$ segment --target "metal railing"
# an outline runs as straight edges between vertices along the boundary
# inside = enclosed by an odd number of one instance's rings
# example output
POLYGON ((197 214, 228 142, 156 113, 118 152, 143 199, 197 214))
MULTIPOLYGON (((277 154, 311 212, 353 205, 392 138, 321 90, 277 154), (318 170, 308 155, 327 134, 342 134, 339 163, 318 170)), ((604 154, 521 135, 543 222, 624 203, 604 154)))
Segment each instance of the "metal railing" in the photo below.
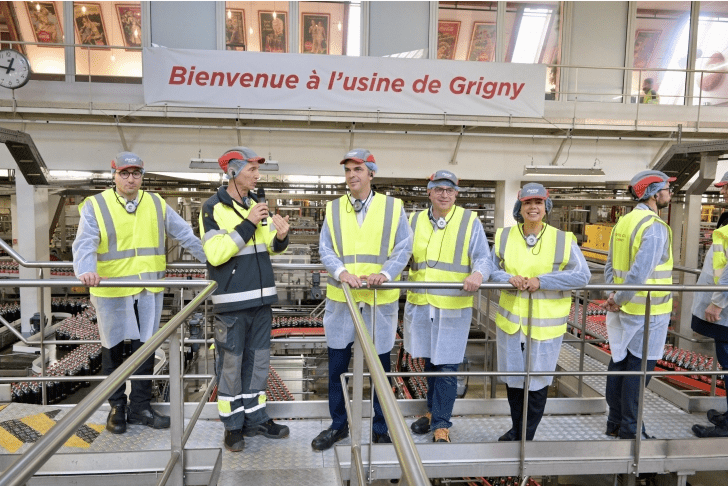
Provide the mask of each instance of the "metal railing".
MULTIPOLYGON (((385 417, 403 474, 408 484, 417 485, 430 484, 416 448, 401 413, 397 413, 396 402, 386 377, 441 376, 469 376, 480 377, 519 376, 524 377, 524 404, 523 417, 527 417, 528 395, 528 386, 532 377, 549 376, 559 377, 574 376, 579 377, 579 397, 581 392, 583 377, 600 376, 640 376, 640 390, 638 407, 637 430, 640 431, 643 421, 645 384, 648 376, 672 376, 695 375, 695 370, 677 371, 661 371, 647 370, 647 359, 642 359, 642 370, 629 372, 595 371, 584 371, 586 333, 582 332, 579 370, 575 371, 530 371, 530 357, 531 335, 526 331, 525 351, 527 359, 525 372, 484 371, 480 372, 393 372, 385 373, 380 363, 371 338, 351 296, 348 285, 343 286, 356 332, 354 347, 353 373, 346 373, 341 376, 351 433, 351 463, 353 470, 352 479, 361 485, 367 478, 362 460, 361 445, 362 390, 364 377, 371 377, 385 417), (350 405, 346 383, 347 377, 353 377, 353 399, 350 405), (363 360, 369 368, 369 373, 363 373, 363 360), (364 360, 357 355, 360 346, 364 360), (414 460, 419 464, 409 464, 414 460)), ((630 285, 600 284, 584 286, 576 290, 585 292, 582 301, 585 310, 587 305, 586 292, 612 290, 647 291, 647 303, 644 323, 643 356, 647 356, 650 328, 651 292, 656 291, 703 292, 728 291, 728 287, 713 285, 630 285)), ((458 283, 388 282, 374 288, 376 305, 376 290, 381 289, 461 289, 463 285, 458 283)), ((633 477, 639 473, 642 435, 639 431, 633 440, 634 444, 629 474, 633 477)), ((520 476, 526 476, 526 419, 522 423, 520 447, 520 476)), ((480 293, 484 290, 489 294, 491 290, 514 290, 510 284, 484 283, 476 296, 480 302, 480 293)), ((529 310, 528 329, 531 325, 532 295, 528 293, 529 310)), ((724 372, 713 369, 699 372, 703 374, 715 376, 724 372)), ((586 312, 582 312, 582 329, 585 329, 586 312)), ((369 459, 371 468, 372 455, 370 448, 369 459)), ((376 334, 376 321, 372 327, 376 334)), ((715 396, 714 386, 711 395, 715 396)), ((486 300, 490 303, 490 294, 486 300)))

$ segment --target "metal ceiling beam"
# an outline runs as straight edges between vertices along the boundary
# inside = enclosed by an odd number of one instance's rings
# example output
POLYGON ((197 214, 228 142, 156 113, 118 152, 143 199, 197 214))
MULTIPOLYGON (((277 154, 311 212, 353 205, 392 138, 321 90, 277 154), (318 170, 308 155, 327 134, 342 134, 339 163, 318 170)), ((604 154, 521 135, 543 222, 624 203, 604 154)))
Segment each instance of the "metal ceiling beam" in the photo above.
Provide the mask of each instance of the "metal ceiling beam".
POLYGON ((35 186, 40 185, 48 185, 49 172, 44 162, 31 137, 28 133, 2 128, 0 128, 0 142, 5 143, 11 155, 18 165, 20 171, 23 175, 29 185, 35 186))

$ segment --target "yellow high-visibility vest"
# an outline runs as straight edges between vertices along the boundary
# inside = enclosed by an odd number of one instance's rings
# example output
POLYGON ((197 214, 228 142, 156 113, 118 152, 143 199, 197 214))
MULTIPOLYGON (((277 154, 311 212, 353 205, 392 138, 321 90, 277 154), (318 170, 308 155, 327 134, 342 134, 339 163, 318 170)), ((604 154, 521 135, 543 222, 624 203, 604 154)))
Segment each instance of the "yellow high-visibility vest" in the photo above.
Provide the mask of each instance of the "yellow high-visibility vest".
MULTIPOLYGON (((410 268, 409 280, 415 282, 463 282, 472 271, 468 250, 470 241, 473 221, 477 218, 477 214, 454 205, 445 219, 448 221, 446 228, 435 232, 429 218, 428 210, 415 213, 410 216, 410 225, 414 233, 413 252, 413 262, 410 268)), ((407 292, 407 301, 413 304, 420 305, 430 304, 441 309, 459 309, 472 307, 474 298, 473 293, 458 289, 414 289, 407 292)))
MULTIPOLYGON (((532 249, 528 247, 519 226, 497 229, 494 244, 499 266, 510 274, 529 278, 562 270, 566 267, 570 258, 571 242, 576 240, 572 233, 561 231, 547 224, 538 242, 532 249)), ((501 309, 496 318, 496 325, 506 333, 513 334, 522 328, 523 332, 538 340, 547 340, 561 336, 566 330, 566 323, 571 307, 571 291, 551 291, 539 290, 531 294, 532 302, 531 328, 528 327, 528 292, 521 292, 514 290, 501 290, 499 305, 501 309)))
POLYGON ((724 226, 713 231, 712 238, 713 260, 713 275, 714 283, 717 285, 720 278, 725 268, 728 263, 725 251, 728 244, 728 226, 724 226))
MULTIPOLYGON (((657 265, 644 284, 655 284, 668 285, 672 284, 673 259, 672 254, 672 233, 670 227, 651 210, 641 209, 635 209, 626 215, 622 216, 613 228, 610 243, 612 254, 613 282, 619 284, 623 283, 634 261, 641 244, 641 240, 645 230, 652 224, 663 224, 668 232, 670 249, 668 260, 657 265)), ((667 314, 672 312, 672 294, 668 291, 651 291, 651 315, 667 314)), ((631 300, 620 307, 623 312, 634 315, 644 315, 646 311, 646 305, 647 291, 638 291, 631 300)))
MULTIPOLYGON (((347 195, 327 203, 326 210, 326 219, 333 242, 334 251, 344 264, 348 272, 356 277, 379 273, 394 248, 396 232, 402 211, 402 200, 376 193, 372 199, 361 227, 357 222, 356 213, 353 209, 347 195)), ((345 297, 340 283, 330 276, 327 285, 327 297, 337 302, 345 302, 345 297)), ((377 304, 384 304, 397 301, 399 297, 399 289, 377 290, 377 304)), ((374 291, 366 289, 352 289, 352 294, 356 301, 374 305, 374 291)), ((399 280, 401 275, 391 276, 395 280, 399 280)))
MULTIPOLYGON (((165 229, 166 203, 158 194, 141 191, 139 195, 139 205, 134 213, 128 213, 119 200, 113 188, 86 199, 79 207, 79 212, 86 203, 92 205, 99 226, 100 240, 97 252, 97 272, 101 277, 111 280, 158 280, 164 278, 166 267, 166 233, 165 229)), ((89 291, 93 295, 101 297, 120 297, 134 295, 141 292, 143 288, 90 287, 89 291)), ((160 292, 164 288, 146 288, 152 292, 160 292)))

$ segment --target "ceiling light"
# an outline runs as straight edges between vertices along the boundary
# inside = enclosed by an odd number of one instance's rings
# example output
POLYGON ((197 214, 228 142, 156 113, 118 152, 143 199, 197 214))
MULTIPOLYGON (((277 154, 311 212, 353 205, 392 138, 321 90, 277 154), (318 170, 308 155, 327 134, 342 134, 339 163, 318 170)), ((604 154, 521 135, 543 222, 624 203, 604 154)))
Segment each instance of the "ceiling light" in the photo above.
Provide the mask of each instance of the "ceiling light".
MULTIPOLYGON (((217 159, 212 159, 192 158, 189 167, 191 169, 195 169, 211 171, 219 171, 220 167, 217 159)), ((279 171, 279 165, 278 161, 272 160, 266 160, 265 163, 259 164, 259 171, 279 171)))
POLYGON ((554 166, 550 165, 542 166, 531 166, 524 166, 523 176, 555 176, 559 177, 566 176, 604 176, 605 174, 601 168, 592 167, 588 168, 579 168, 560 166, 554 166))

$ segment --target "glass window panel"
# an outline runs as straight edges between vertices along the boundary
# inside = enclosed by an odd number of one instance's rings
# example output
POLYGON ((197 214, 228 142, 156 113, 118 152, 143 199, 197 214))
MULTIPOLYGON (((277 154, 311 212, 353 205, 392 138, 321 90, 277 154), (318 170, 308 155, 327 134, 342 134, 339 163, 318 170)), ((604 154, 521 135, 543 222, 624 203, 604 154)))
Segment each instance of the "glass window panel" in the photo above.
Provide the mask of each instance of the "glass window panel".
POLYGON ((717 105, 728 106, 728 81, 725 74, 728 56, 728 2, 701 2, 697 41, 696 69, 702 69, 714 71, 725 71, 718 73, 696 73, 695 80, 695 90, 692 104, 717 105))
POLYGON ((139 82, 142 75, 142 33, 141 2, 112 3, 108 2, 94 3, 74 2, 74 33, 75 43, 90 46, 75 48, 76 66, 75 72, 79 81, 85 81, 89 75, 97 81, 105 81, 122 82, 126 81, 139 82))
POLYGON ((263 52, 288 52, 289 32, 290 20, 288 10, 288 2, 228 1, 226 5, 226 50, 233 50, 263 52))
POLYGON ((632 93, 634 102, 638 100, 643 103, 684 104, 687 59, 690 22, 690 2, 680 1, 648 2, 636 2, 636 12, 634 54, 632 81, 632 93), (667 69, 676 71, 658 71, 654 69, 667 69))
POLYGON ((440 1, 438 11, 438 40, 437 59, 466 60, 489 62, 495 61, 496 45, 496 30, 497 2, 476 2, 440 1))
POLYGON ((46 45, 56 43, 60 44, 64 42, 62 2, 16 2, 0 2, 0 9, 7 32, 7 36, 2 37, 6 40, 22 41, 34 43, 13 47, 25 54, 28 58, 34 74, 55 75, 65 75, 65 52, 62 46, 56 46, 46 45))
MULTIPOLYGON (((560 64, 560 47, 559 38, 560 16, 559 1, 543 1, 541 2, 510 2, 506 3, 505 26, 505 37, 508 46, 505 56, 505 62, 529 63, 560 64)), ((548 99, 555 99, 559 75, 557 68, 550 68, 546 80, 545 90, 548 99)))
POLYGON ((345 22, 349 13, 349 2, 299 2, 300 17, 299 30, 300 35, 299 46, 299 53, 325 54, 340 55, 345 52, 344 48, 348 43, 349 23, 345 22))

